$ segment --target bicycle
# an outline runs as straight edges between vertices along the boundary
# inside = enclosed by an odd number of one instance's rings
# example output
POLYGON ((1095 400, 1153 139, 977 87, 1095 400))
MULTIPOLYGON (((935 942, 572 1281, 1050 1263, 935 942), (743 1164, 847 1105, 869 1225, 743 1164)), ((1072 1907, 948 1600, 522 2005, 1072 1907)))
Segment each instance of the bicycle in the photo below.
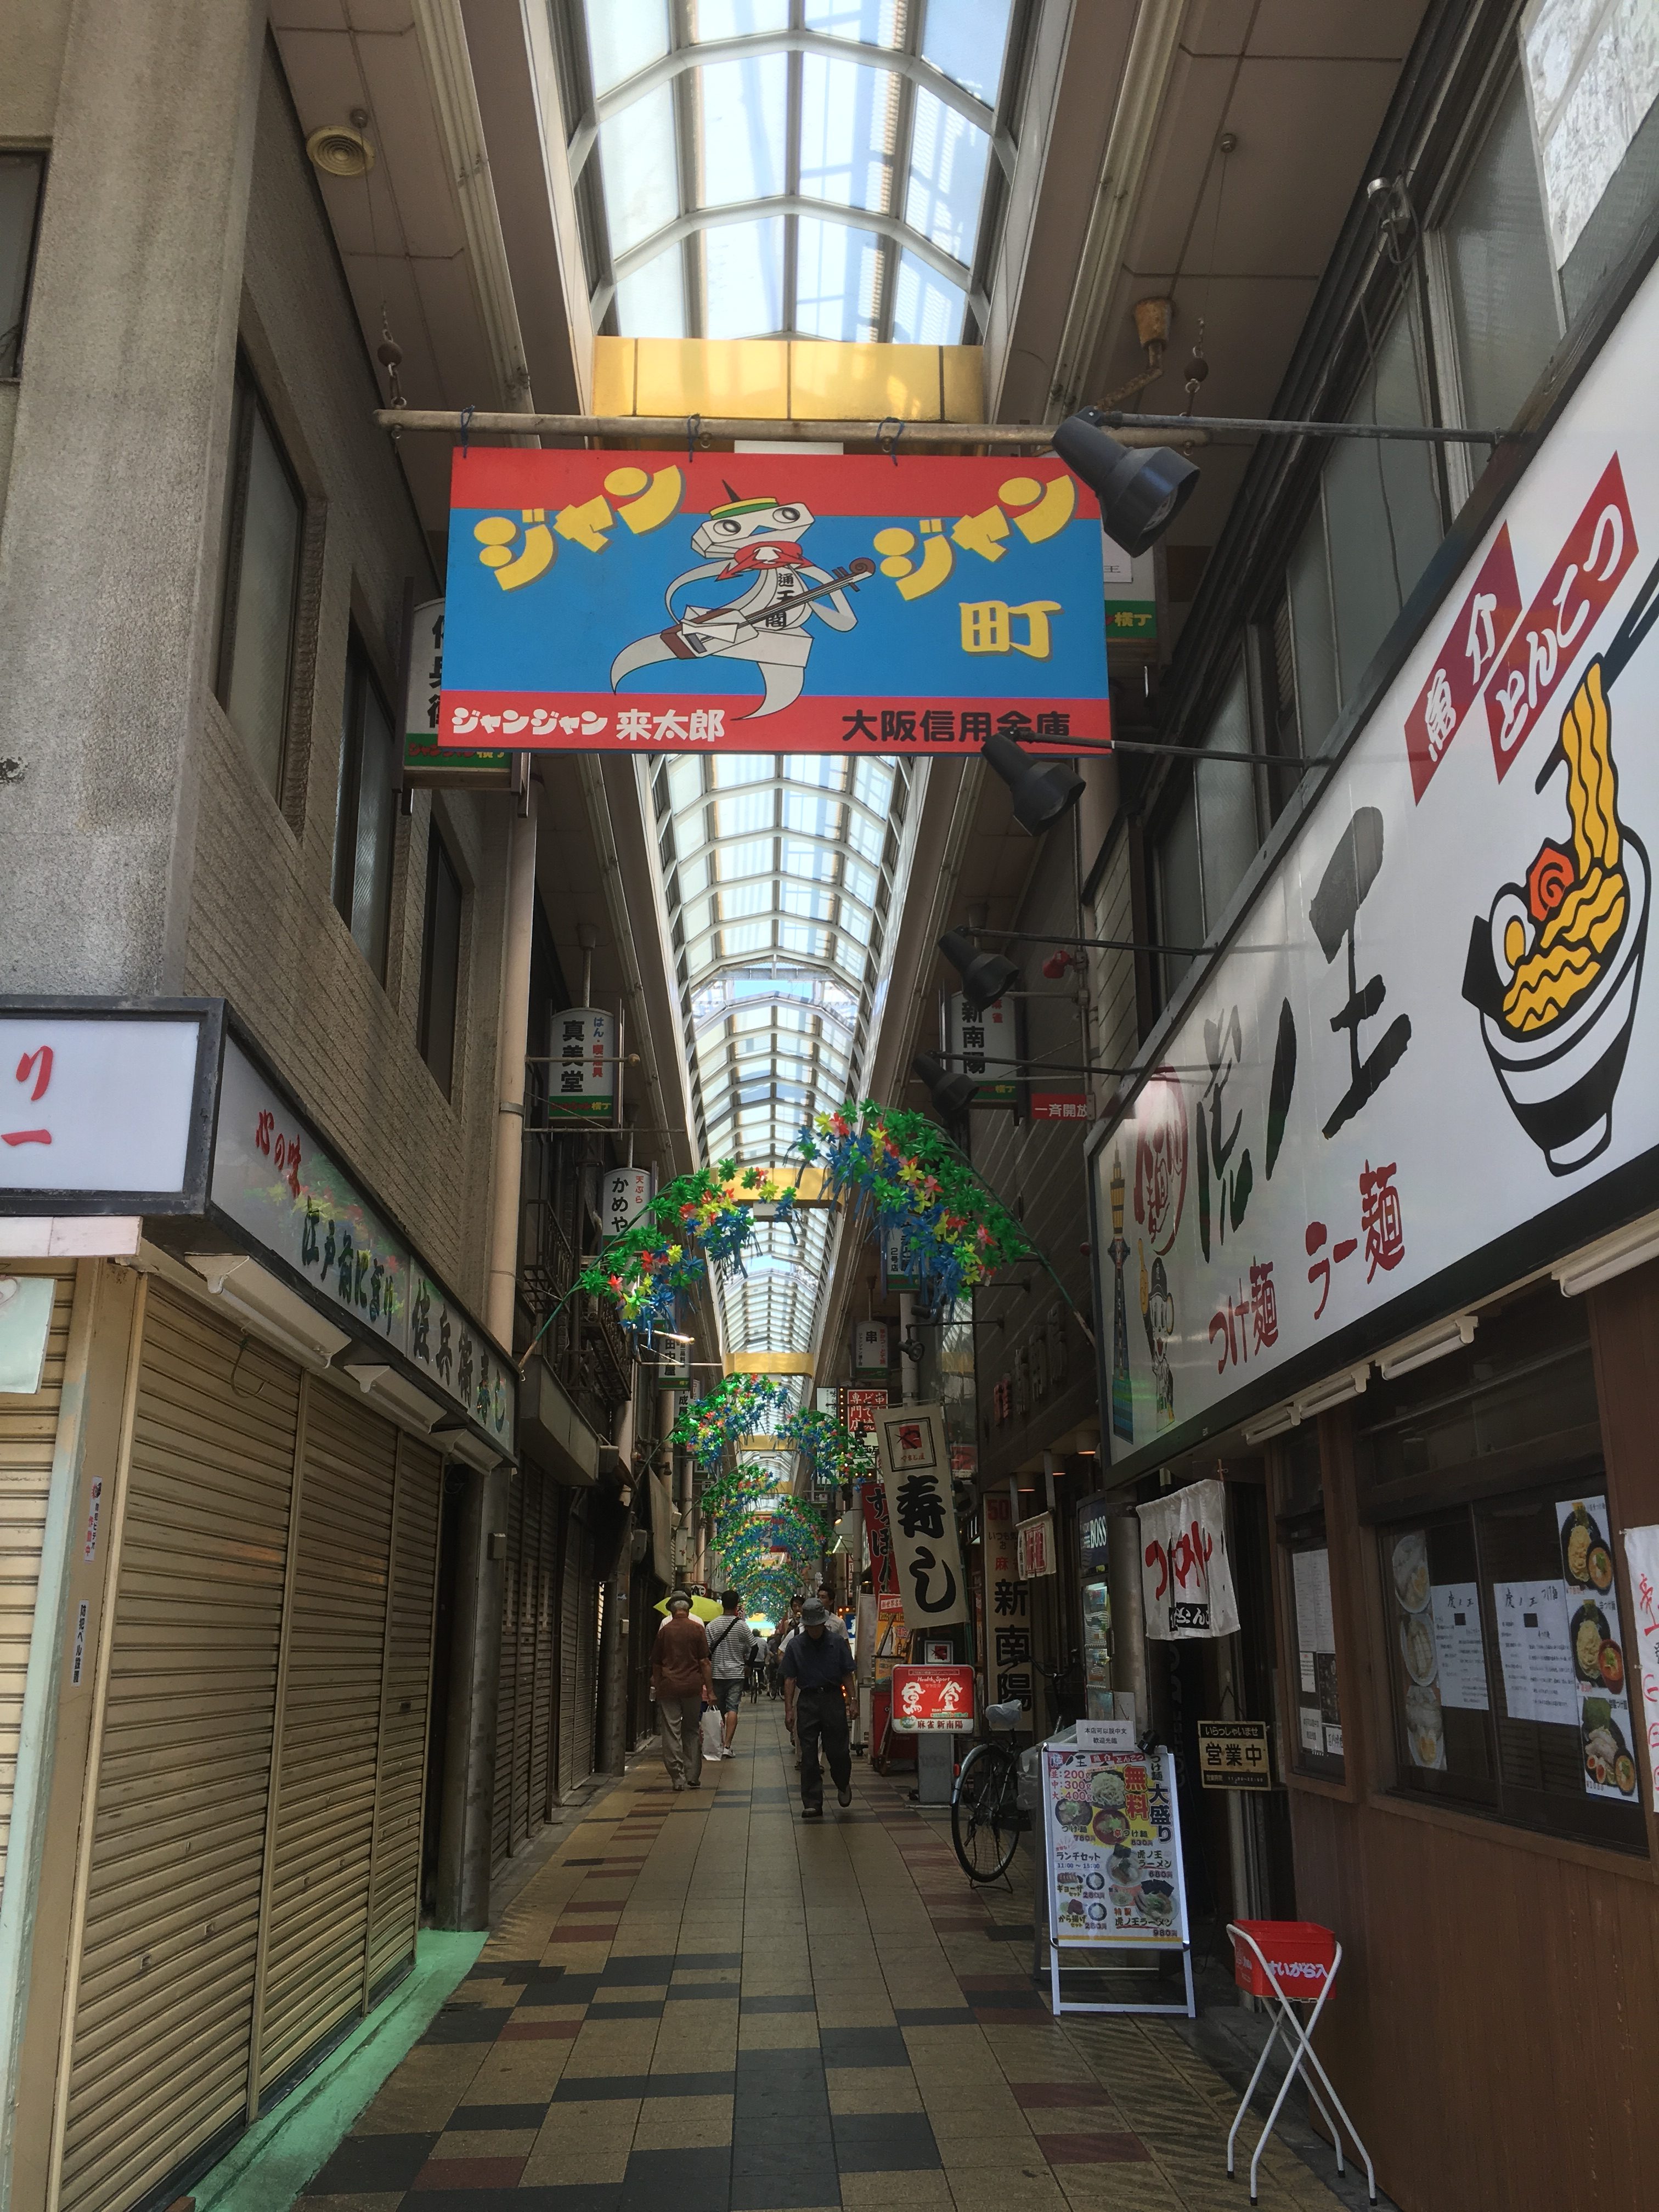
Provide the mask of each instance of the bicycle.
POLYGON ((970 1747, 960 1767, 951 1803, 951 1837, 956 1854, 969 1881, 980 1885, 1001 1878, 1012 1862, 1026 1818, 1018 1808, 1018 1755, 1010 1741, 998 1741, 999 1730, 1010 1737, 1021 1723, 1022 1708, 1018 1699, 986 1708, 985 1717, 992 1735, 970 1747))

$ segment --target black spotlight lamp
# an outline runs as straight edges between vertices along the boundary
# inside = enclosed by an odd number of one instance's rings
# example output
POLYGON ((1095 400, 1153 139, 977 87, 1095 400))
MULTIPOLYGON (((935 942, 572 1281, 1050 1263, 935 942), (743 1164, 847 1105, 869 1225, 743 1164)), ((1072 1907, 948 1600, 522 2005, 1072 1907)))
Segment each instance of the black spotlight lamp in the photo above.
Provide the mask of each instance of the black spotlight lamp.
POLYGON ((1042 834, 1076 805, 1085 787, 1083 780, 1068 763, 1059 761, 1040 762, 1030 758, 1014 740, 996 731, 983 741, 983 757, 1011 790, 1014 816, 1024 829, 1035 836, 1042 834))
POLYGON ((1065 419, 1054 433, 1053 446, 1070 470, 1098 497, 1104 532, 1131 557, 1145 552, 1162 535, 1198 483, 1200 471, 1181 454, 1168 447, 1127 448, 1109 434, 1099 410, 1085 407, 1065 419))
POLYGON ((937 1055, 925 1052, 917 1054, 911 1063, 914 1074, 927 1088, 934 1109, 946 1121, 955 1120, 970 1106, 979 1087, 978 1079, 964 1074, 950 1073, 937 1055))
POLYGON ((1011 960, 992 951, 980 949, 963 930, 948 930, 938 941, 938 949, 961 975, 964 1003, 975 1012, 981 1012, 1019 983, 1021 970, 1011 960))

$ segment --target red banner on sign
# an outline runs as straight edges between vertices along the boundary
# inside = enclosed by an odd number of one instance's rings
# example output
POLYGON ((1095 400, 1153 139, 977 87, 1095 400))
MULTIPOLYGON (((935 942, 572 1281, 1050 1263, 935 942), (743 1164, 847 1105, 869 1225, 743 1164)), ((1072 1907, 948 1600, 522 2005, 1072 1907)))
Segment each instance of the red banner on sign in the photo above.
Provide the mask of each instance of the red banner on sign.
POLYGON ((903 1607, 898 1589, 884 1485, 878 1480, 860 1484, 871 1564, 872 1587, 877 1597, 878 1617, 901 1614, 903 1607))
POLYGON ((1500 782, 1636 556, 1638 544, 1619 459, 1614 453, 1491 678, 1486 694, 1488 723, 1498 775, 1500 782))
POLYGON ((1449 625, 1434 668, 1407 717, 1405 727, 1415 799, 1419 803, 1439 762, 1506 645, 1521 613, 1521 595, 1506 523, 1500 530, 1469 592, 1449 625))

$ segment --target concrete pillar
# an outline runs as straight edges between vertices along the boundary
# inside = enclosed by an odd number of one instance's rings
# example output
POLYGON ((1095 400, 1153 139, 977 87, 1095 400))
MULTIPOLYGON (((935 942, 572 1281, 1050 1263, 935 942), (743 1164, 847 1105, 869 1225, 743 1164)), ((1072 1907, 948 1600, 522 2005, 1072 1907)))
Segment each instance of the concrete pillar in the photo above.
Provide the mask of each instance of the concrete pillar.
POLYGON ((1131 1692, 1135 1703, 1134 1723, 1138 1736, 1144 1736, 1152 1724, 1151 1696, 1140 1571, 1139 1523, 1133 1510, 1122 1510, 1109 1516, 1108 1545, 1108 1580, 1112 1622, 1112 1688, 1131 1692))
POLYGON ((489 1926, 496 1725, 505 1573, 507 1469, 499 1466, 487 1475, 471 1474, 463 1508, 457 1570, 453 1657, 441 1825, 435 1920, 441 1928, 481 1929, 489 1926))
POLYGON ((0 546, 0 753, 22 761, 24 777, 0 794, 0 830, 8 858, 0 918, 9 990, 143 994, 180 990, 192 877, 197 739, 212 680, 220 540, 264 8, 252 0, 74 0, 66 37, 0 546))

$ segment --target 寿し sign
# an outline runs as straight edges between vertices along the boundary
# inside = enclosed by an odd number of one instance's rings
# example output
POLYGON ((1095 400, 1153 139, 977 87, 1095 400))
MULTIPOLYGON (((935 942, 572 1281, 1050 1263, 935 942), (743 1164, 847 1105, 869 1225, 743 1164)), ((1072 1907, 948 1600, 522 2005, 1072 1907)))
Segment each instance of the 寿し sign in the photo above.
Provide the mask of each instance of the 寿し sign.
POLYGON ((1092 1178, 1113 1458, 1151 1465, 1385 1346, 1447 1310, 1544 1264, 1650 1206, 1659 1151, 1659 994, 1644 974, 1659 814, 1659 756, 1646 738, 1659 713, 1659 642, 1646 635, 1659 550, 1659 450, 1651 436, 1651 364, 1659 339, 1659 276, 1650 276, 1346 753, 1318 777, 1220 955, 1198 965, 1118 1118, 1093 1142, 1092 1178))
POLYGON ((906 1626, 914 1631, 967 1623, 969 1618, 966 1579, 960 1552, 942 1407, 907 1406, 879 1412, 873 1421, 906 1626))
POLYGON ((497 448, 458 452, 453 465, 439 740, 444 747, 572 750, 957 750, 1000 731, 1046 750, 1110 735, 1097 501, 1053 455, 1025 459, 639 453, 497 448))

